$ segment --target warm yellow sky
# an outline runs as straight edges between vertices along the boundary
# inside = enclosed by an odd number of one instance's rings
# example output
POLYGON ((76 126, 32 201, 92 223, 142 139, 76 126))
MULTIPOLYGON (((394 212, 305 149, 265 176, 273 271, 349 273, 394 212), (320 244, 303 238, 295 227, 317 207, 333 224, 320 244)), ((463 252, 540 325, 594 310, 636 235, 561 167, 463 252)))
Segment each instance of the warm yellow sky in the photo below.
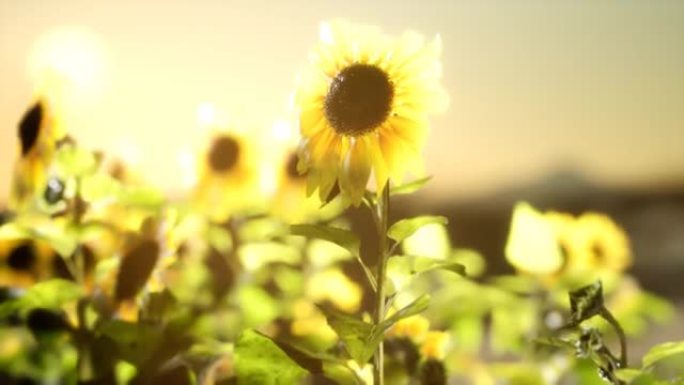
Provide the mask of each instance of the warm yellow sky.
MULTIPOLYGON (((39 36, 64 25, 87 28, 99 37, 108 55, 99 96, 90 98, 70 124, 76 137, 89 146, 115 149, 129 142, 140 143, 141 168, 155 182, 168 189, 177 184, 176 153, 197 137, 196 109, 200 102, 212 102, 227 116, 246 122, 248 127, 269 127, 274 120, 288 117, 287 103, 296 75, 317 37, 318 22, 335 16, 379 25, 394 34, 410 27, 429 35, 440 33, 444 44, 444 81, 451 95, 450 111, 436 119, 426 154, 427 170, 436 176, 430 191, 442 197, 461 197, 531 180, 558 169, 575 169, 610 185, 684 182, 684 1, 679 0, 457 1, 265 1, 186 1, 0 0, 0 181, 5 186, 11 172, 16 124, 30 100, 33 85, 28 75, 28 55, 39 36)), ((6 195, 6 186, 0 191, 0 199, 6 195)))

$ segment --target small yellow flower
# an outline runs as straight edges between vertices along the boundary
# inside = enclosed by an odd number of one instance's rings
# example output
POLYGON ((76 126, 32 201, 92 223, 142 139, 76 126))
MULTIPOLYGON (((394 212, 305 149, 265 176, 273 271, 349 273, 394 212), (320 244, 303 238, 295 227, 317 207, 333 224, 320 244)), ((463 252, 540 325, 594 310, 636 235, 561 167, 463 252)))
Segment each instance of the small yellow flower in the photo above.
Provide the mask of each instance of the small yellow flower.
POLYGON ((426 359, 444 360, 449 341, 449 334, 441 331, 429 331, 426 335, 424 340, 420 348, 421 355, 426 359))
POLYGON ((300 130, 303 138, 300 147, 299 172, 307 172, 309 196, 317 189, 320 199, 325 201, 335 186, 357 206, 360 202, 372 173, 376 189, 379 194, 389 179, 399 183, 407 172, 420 173, 422 168, 421 151, 425 143, 428 127, 427 114, 444 109, 448 103, 448 97, 439 83, 441 68, 439 60, 441 45, 438 37, 428 44, 419 34, 407 32, 398 39, 391 39, 377 28, 338 21, 321 25, 320 40, 313 54, 312 66, 301 77, 296 99, 300 112, 300 130))
POLYGON ((569 214, 552 211, 541 213, 525 202, 516 205, 506 248, 506 256, 509 262, 519 270, 548 278, 564 274, 571 274, 576 277, 590 278, 605 273, 620 273, 631 264, 631 255, 629 240, 623 230, 611 219, 605 215, 596 213, 586 213, 576 217, 569 214))
POLYGON ((596 213, 584 213, 577 219, 575 233, 570 248, 570 257, 571 267, 575 267, 588 270, 598 268, 616 272, 624 271, 632 262, 629 239, 621 228, 611 219, 604 215, 596 213))
POLYGON ((387 337, 407 338, 418 344, 422 343, 425 340, 429 333, 430 324, 428 319, 421 315, 416 315, 399 320, 388 332, 387 337))

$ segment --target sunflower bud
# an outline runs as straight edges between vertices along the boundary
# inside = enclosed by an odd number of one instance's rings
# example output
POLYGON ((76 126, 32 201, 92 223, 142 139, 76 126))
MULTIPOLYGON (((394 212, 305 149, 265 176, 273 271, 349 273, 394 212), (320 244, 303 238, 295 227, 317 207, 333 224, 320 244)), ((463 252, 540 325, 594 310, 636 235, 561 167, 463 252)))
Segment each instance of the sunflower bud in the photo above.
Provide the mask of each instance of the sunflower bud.
POLYGON ((40 130, 44 115, 43 107, 42 103, 37 102, 27 111, 20 121, 18 135, 20 140, 22 156, 26 156, 34 147, 39 138, 40 130))
POLYGON ((117 276, 115 294, 115 299, 119 301, 131 299, 141 290, 150 276, 156 264, 160 251, 159 245, 156 241, 148 239, 143 239, 131 248, 123 257, 117 276))

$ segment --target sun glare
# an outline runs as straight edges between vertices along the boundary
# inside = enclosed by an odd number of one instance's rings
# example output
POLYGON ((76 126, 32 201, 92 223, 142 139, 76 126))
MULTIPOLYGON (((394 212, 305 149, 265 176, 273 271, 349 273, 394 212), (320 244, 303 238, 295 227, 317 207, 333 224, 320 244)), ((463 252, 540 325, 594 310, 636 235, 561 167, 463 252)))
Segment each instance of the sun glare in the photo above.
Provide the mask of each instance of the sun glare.
POLYGON ((83 27, 60 27, 49 31, 38 38, 32 48, 28 61, 29 74, 34 84, 35 91, 38 95, 56 100, 88 101, 101 92, 104 84, 106 69, 106 54, 104 46, 96 34, 83 27))

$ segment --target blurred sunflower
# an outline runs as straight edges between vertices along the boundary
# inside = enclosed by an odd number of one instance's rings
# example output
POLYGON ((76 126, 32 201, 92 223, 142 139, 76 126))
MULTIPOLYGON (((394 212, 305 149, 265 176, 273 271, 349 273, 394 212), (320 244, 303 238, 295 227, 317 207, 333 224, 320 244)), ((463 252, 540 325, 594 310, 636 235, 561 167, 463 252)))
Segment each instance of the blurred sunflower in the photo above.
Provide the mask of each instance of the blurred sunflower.
POLYGON ((27 110, 18 125, 19 157, 15 163, 13 181, 9 201, 9 207, 13 209, 23 209, 35 197, 42 193, 47 182, 48 174, 48 169, 55 155, 57 144, 64 136, 60 121, 51 110, 45 100, 39 99, 27 110))
POLYGON ((608 216, 596 213, 585 213, 577 217, 566 213, 551 211, 542 213, 527 203, 521 202, 515 207, 506 248, 506 259, 520 271, 536 275, 551 284, 561 276, 572 279, 591 280, 598 278, 606 279, 625 270, 631 263, 631 252, 628 238, 622 229, 608 216))
POLYGON ((198 180, 194 192, 194 202, 199 210, 212 220, 220 222, 225 220, 233 213, 254 208, 259 202, 260 196, 258 182, 257 164, 254 159, 254 149, 246 136, 241 136, 236 133, 217 132, 212 137, 207 148, 201 152, 201 157, 197 163, 198 169, 198 180))
POLYGON ((399 338, 406 338, 417 344, 422 344, 427 336, 430 328, 430 323, 428 319, 421 315, 414 315, 400 320, 392 326, 392 328, 388 330, 387 335, 388 337, 399 338))
POLYGON ((20 287, 25 288, 29 287, 37 281, 49 277, 52 273, 52 265, 55 258, 60 259, 46 243, 28 238, 19 238, 15 239, 0 239, 0 286, 20 287))
POLYGON ((306 176, 302 175, 297 172, 297 155, 293 152, 288 152, 285 156, 281 157, 280 162, 274 162, 278 168, 275 173, 275 178, 277 178, 277 186, 272 198, 271 212, 277 217, 291 223, 296 223, 300 222, 308 216, 307 214, 313 211, 320 206, 320 202, 314 202, 306 197, 306 176))
POLYGON ((601 270, 618 273, 626 269, 632 262, 629 240, 625 233, 611 218, 602 214, 589 212, 581 215, 575 221, 570 234, 559 234, 559 240, 567 244, 569 269, 582 271, 601 270))
POLYGON ((279 169, 275 172, 277 180, 277 186, 275 192, 271 198, 271 211, 274 216, 288 223, 298 223, 329 219, 338 216, 343 208, 340 200, 335 200, 323 206, 320 199, 316 196, 307 196, 306 191, 307 180, 305 175, 300 174, 297 170, 298 157, 295 151, 289 151, 277 161, 272 161, 279 169))
POLYGON ((421 354, 427 359, 431 359, 442 360, 445 358, 448 345, 449 341, 449 334, 445 332, 441 331, 429 331, 426 336, 425 339, 421 345, 421 354))
MULTIPOLYGON (((57 218, 36 214, 25 214, 15 217, 13 221, 0 226, 0 286, 27 287, 39 281, 51 278, 60 278, 70 280, 77 280, 72 254, 76 252, 77 242, 73 232, 69 229, 68 220, 64 218, 57 218)), ((79 253, 82 283, 86 289, 90 289, 92 282, 92 274, 98 259, 84 237, 79 253)))
POLYGON ((421 151, 426 139, 428 128, 427 114, 445 109, 449 98, 439 83, 441 72, 440 57, 441 43, 438 37, 428 43, 418 33, 406 32, 398 39, 391 39, 377 28, 338 21, 321 25, 320 41, 314 52, 311 67, 303 73, 296 98, 300 113, 300 130, 303 138, 300 144, 300 161, 297 168, 300 173, 308 172, 308 184, 307 191, 310 196, 317 188, 320 199, 325 201, 337 183, 342 193, 356 205, 360 203, 372 172, 378 195, 389 179, 399 183, 407 172, 420 173, 422 166, 421 151))

